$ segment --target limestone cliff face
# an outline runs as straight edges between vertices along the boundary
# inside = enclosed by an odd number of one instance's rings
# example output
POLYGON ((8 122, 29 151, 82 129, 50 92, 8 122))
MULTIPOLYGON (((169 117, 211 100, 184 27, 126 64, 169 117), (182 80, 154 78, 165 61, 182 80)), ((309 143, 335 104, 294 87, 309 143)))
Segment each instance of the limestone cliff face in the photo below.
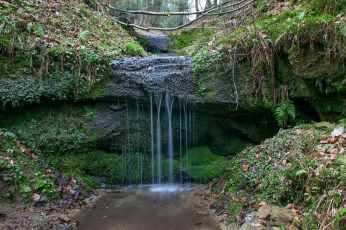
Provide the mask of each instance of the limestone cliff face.
POLYGON ((112 74, 99 91, 95 98, 101 99, 104 98, 129 98, 147 100, 150 94, 155 94, 165 92, 167 92, 173 96, 181 98, 185 100, 194 101, 199 101, 201 100, 196 93, 195 82, 191 73, 191 58, 185 57, 166 56, 154 57, 138 58, 128 58, 113 60, 112 64, 112 74))

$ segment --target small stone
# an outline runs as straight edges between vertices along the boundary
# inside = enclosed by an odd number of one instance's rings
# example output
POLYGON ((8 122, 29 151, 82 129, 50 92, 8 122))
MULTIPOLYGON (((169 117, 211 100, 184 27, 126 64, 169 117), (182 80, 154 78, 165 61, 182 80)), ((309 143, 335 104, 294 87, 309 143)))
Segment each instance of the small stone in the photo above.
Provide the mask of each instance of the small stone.
POLYGON ((17 226, 13 224, 7 224, 5 228, 7 230, 12 230, 17 229, 17 226))
POLYGON ((199 211, 198 210, 197 215, 206 216, 210 215, 210 212, 208 211, 199 211))
POLYGON ((285 226, 285 229, 290 230, 299 230, 299 228, 292 224, 290 226, 289 224, 286 228, 285 226))
POLYGON ((279 227, 273 226, 275 227, 271 227, 271 230, 281 230, 283 228, 279 227))
POLYGON ((331 135, 334 137, 337 137, 342 135, 344 131, 344 128, 342 127, 337 127, 339 128, 335 128, 332 133, 331 135))
POLYGON ((247 223, 245 223, 241 226, 239 230, 252 230, 252 228, 251 224, 246 222, 247 223))
POLYGON ((253 219, 253 217, 251 216, 246 216, 244 220, 244 221, 248 223, 252 223, 253 219))
POLYGON ((4 213, 0 213, 0 221, 4 221, 5 220, 7 215, 4 213))
POLYGON ((266 204, 266 205, 263 206, 259 208, 257 215, 258 215, 260 219, 269 220, 270 220, 273 226, 278 226, 287 225, 291 223, 292 223, 294 216, 293 212, 291 210, 283 208, 276 206, 266 204))
POLYGON ((67 215, 63 214, 58 217, 59 219, 60 220, 66 223, 70 222, 70 219, 67 215))
POLYGON ((264 204, 264 205, 260 207, 257 214, 260 219, 266 219, 270 216, 271 210, 271 206, 266 204, 264 204))

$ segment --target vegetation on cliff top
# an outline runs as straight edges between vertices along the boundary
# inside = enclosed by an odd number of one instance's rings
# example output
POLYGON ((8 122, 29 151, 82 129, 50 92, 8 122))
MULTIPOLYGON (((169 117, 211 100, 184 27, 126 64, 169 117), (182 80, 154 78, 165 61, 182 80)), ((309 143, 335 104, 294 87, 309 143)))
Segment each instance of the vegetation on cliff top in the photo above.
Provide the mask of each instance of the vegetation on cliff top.
POLYGON ((230 102, 241 106, 245 104, 252 106, 266 106, 275 109, 278 103, 294 98, 302 98, 310 103, 321 119, 327 119, 336 120, 346 114, 344 97, 346 92, 345 79, 346 36, 346 19, 345 14, 346 4, 344 0, 315 0, 311 1, 296 1, 272 3, 265 1, 256 1, 256 6, 254 10, 254 15, 249 17, 244 25, 233 29, 220 31, 210 41, 196 42, 194 57, 193 70, 197 76, 200 94, 208 100, 213 100, 218 97, 219 91, 211 82, 216 82, 223 78, 225 82, 236 85, 229 97, 230 102), (333 98, 333 103, 326 103, 325 98, 333 98))
POLYGON ((8 103, 14 106, 24 102, 38 102, 43 98, 57 99, 78 98, 84 95, 97 83, 107 77, 110 69, 109 64, 111 59, 125 55, 144 55, 145 53, 141 46, 132 38, 109 16, 101 12, 97 12, 85 5, 83 1, 76 0, 70 1, 33 1, 0 1, 0 98, 4 106, 8 103))

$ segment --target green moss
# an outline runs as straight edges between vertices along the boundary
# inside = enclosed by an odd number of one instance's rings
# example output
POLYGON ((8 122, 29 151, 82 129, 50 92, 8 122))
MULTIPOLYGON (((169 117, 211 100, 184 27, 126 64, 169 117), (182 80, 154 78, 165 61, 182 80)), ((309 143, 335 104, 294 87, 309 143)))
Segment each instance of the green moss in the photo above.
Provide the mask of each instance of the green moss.
POLYGON ((103 91, 104 93, 104 88, 102 84, 103 83, 98 83, 100 84, 96 84, 89 93, 86 94, 85 98, 90 98, 95 99, 99 96, 102 95, 103 91))
POLYGON ((322 120, 325 120, 337 122, 340 119, 346 116, 346 109, 345 104, 346 106, 346 101, 344 98, 336 96, 329 96, 331 97, 325 96, 319 96, 321 97, 310 100, 311 105, 312 105, 315 110, 319 115, 322 120))
POLYGON ((9 116, 4 116, 1 120, 0 125, 18 134, 18 137, 29 147, 38 153, 56 155, 56 154, 71 153, 78 151, 82 151, 95 145, 99 134, 89 133, 86 129, 85 124, 89 118, 91 110, 87 107, 74 108, 72 107, 62 105, 60 106, 56 106, 49 109, 45 108, 40 108, 21 114, 9 116))
POLYGON ((125 42, 125 49, 124 53, 131 56, 137 56, 141 55, 144 51, 142 47, 138 43, 134 42, 125 42))
POLYGON ((277 75, 280 80, 284 83, 288 84, 295 75, 293 69, 288 61, 288 59, 286 58, 278 58, 277 61, 276 65, 277 67, 277 75))
POLYGON ((170 37, 171 45, 170 45, 172 52, 176 52, 192 45, 196 42, 198 41, 200 43, 207 42, 212 36, 215 32, 214 30, 207 27, 206 28, 190 29, 183 30, 180 32, 171 34, 170 37))
POLYGON ((183 161, 186 166, 185 167, 186 173, 194 179, 194 180, 202 182, 206 182, 210 181, 218 176, 222 172, 226 165, 226 160, 222 157, 212 153, 209 148, 205 147, 199 147, 191 149, 184 154, 183 161))
POLYGON ((313 49, 311 47, 298 47, 294 45, 289 49, 289 59, 294 71, 294 73, 300 77, 310 79, 315 79, 319 77, 336 77, 343 72, 340 68, 340 64, 338 59, 334 58, 330 58, 326 57, 323 53, 323 48, 318 46, 316 43, 313 49))
POLYGON ((72 154, 54 155, 46 157, 46 161, 51 165, 60 170, 64 172, 64 174, 80 178, 87 182, 89 189, 94 188, 99 185, 99 181, 95 178, 104 178, 104 182, 111 184, 114 183, 121 183, 122 180, 121 175, 122 177, 121 157, 113 153, 109 153, 98 150, 88 150, 84 153, 72 154))

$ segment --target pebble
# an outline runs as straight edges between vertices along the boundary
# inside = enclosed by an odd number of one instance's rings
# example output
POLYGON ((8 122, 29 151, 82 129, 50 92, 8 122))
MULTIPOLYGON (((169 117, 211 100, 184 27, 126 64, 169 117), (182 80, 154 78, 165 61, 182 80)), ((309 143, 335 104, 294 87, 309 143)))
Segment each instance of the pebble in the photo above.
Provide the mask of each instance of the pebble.
POLYGON ((208 211, 199 211, 198 210, 197 215, 206 216, 210 215, 210 212, 208 211))
POLYGON ((70 219, 67 215, 63 214, 58 217, 58 218, 62 221, 66 223, 70 222, 70 219))

